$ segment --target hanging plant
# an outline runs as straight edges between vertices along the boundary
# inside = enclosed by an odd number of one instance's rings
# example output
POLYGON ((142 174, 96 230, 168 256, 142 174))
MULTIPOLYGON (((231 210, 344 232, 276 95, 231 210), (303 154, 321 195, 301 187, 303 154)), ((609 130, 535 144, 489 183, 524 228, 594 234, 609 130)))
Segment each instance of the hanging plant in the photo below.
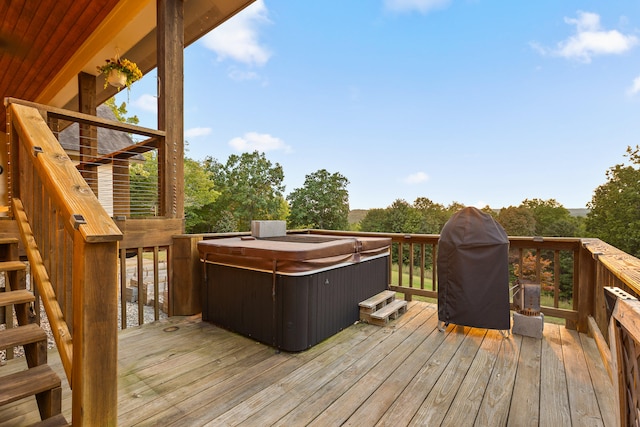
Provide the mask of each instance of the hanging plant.
POLYGON ((109 84, 119 89, 126 86, 129 90, 131 84, 143 77, 142 73, 134 62, 118 57, 106 60, 106 64, 97 67, 98 71, 105 76, 105 83, 104 88, 106 88, 109 84))

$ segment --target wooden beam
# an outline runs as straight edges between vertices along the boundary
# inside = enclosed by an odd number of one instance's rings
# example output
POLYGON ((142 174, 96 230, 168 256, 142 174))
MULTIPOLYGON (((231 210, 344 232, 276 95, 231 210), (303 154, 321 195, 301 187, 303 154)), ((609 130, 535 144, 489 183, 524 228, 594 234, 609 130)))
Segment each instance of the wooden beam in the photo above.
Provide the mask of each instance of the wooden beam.
MULTIPOLYGON (((95 195, 98 196, 98 180, 97 165, 87 164, 88 159, 95 158, 98 152, 97 129, 96 127, 86 123, 79 123, 79 143, 80 163, 86 166, 81 170, 81 174, 95 195)), ((78 90, 79 112, 93 116, 97 116, 96 93, 96 77, 82 71, 78 76, 78 90)))
POLYGON ((161 199, 162 215, 171 218, 184 218, 184 212, 184 101, 184 63, 183 59, 184 39, 184 0, 157 0, 157 35, 159 92, 158 105, 158 128, 166 132, 165 147, 159 151, 159 183, 162 190, 161 199))

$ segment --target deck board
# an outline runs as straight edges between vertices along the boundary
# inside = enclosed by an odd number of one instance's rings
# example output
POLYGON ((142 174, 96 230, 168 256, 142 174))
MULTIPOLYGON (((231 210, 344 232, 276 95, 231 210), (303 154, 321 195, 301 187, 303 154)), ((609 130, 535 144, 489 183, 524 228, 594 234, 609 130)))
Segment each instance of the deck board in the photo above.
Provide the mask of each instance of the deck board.
POLYGON ((520 352, 520 354, 529 356, 519 358, 509 413, 507 425, 517 427, 538 426, 539 422, 540 376, 541 340, 530 337, 523 337, 520 352))
MULTIPOLYGON (((505 338, 497 331, 449 325, 444 333, 438 330, 436 306, 412 301, 405 315, 383 327, 358 323, 303 352, 287 354, 202 321, 197 317, 178 317, 119 332, 119 426, 262 425, 292 426, 361 425, 399 426, 410 425, 479 426, 528 425, 553 426, 615 425, 615 406, 613 389, 592 338, 557 325, 545 324, 543 340, 513 335, 505 338)), ((38 421, 36 401, 28 399, 0 408, 0 425, 21 426, 38 421)), ((71 418, 71 392, 63 378, 63 414, 71 418)), ((24 362, 15 358, 0 369, 8 372, 23 369, 24 362)), ((56 352, 50 352, 50 365, 63 377, 63 370, 56 352)))
POLYGON ((567 386, 566 373, 560 333, 560 328, 555 325, 546 324, 544 331, 545 338, 542 342, 541 375, 540 384, 540 414, 539 423, 540 427, 550 427, 571 425, 571 416, 569 410, 568 391, 567 386))

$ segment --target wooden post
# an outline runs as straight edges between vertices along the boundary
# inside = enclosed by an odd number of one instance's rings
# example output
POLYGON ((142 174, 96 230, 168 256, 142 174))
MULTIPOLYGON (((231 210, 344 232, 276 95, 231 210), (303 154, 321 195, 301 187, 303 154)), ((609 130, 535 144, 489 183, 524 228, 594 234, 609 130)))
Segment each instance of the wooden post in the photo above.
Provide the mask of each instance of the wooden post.
POLYGON ((158 106, 158 128, 166 132, 164 148, 159 149, 159 183, 161 190, 160 198, 162 210, 161 215, 171 218, 184 218, 184 168, 183 164, 184 156, 184 63, 183 59, 184 39, 184 0, 157 0, 157 40, 159 89, 158 106))
POLYGON ((574 299, 577 299, 578 321, 575 328, 580 332, 588 332, 588 317, 593 314, 594 299, 594 295, 596 284, 595 275, 595 266, 596 262, 588 249, 581 247, 579 251, 579 279, 577 296, 574 291, 574 299))
POLYGON ((198 242, 202 240, 202 236, 177 236, 173 238, 173 269, 171 282, 175 285, 171 287, 170 308, 170 315, 192 315, 202 312, 202 305, 201 290, 204 285, 203 280, 203 266, 199 258, 199 254, 197 246, 198 242), (180 286, 176 286, 179 282, 180 286))
POLYGON ((74 426, 93 425, 98 421, 100 425, 111 426, 117 425, 117 329, 117 250, 117 242, 86 243, 78 231, 74 235, 73 274, 73 301, 74 305, 73 322, 73 375, 71 382, 73 404, 72 417, 74 426), (109 282, 114 286, 102 286, 109 282), (99 379, 95 376, 99 372, 99 379))
MULTIPOLYGON (((78 73, 78 92, 79 112, 96 116, 97 112, 96 97, 96 77, 84 72, 78 73)), ((82 163, 89 159, 97 157, 97 130, 95 126, 79 123, 79 144, 80 162, 82 163)), ((95 195, 98 196, 98 181, 97 166, 86 165, 81 172, 82 175, 95 195)))

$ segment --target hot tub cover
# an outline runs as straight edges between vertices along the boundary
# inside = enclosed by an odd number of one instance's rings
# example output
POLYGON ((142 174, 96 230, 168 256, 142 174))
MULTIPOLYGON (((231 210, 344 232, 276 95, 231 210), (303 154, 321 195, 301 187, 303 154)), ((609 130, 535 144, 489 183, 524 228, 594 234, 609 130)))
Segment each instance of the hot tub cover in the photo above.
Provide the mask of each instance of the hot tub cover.
POLYGON ((317 269, 328 268, 339 264, 359 262, 364 259, 379 255, 388 253, 391 243, 391 238, 375 237, 330 236, 326 235, 293 234, 284 236, 269 238, 237 237, 205 240, 198 243, 200 259, 205 262, 227 265, 243 268, 274 272, 281 274, 293 274, 317 269))
POLYGON ((472 207, 467 207, 454 214, 444 226, 439 239, 437 259, 438 279, 438 319, 445 323, 492 329, 506 330, 510 329, 510 319, 508 258, 509 242, 506 232, 490 215, 472 207))

